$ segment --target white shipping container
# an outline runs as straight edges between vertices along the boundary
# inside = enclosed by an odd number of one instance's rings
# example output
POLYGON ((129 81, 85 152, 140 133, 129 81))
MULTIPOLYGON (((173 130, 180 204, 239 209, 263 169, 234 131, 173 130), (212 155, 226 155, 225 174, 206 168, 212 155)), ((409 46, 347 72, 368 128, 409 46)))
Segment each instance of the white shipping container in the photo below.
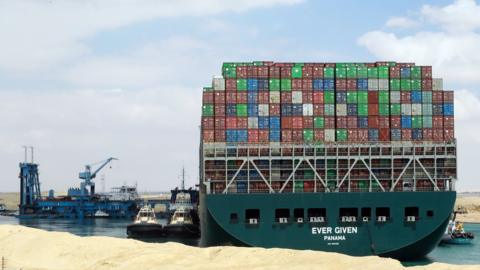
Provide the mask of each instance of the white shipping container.
POLYGON ((412 105, 410 104, 401 104, 401 114, 404 115, 408 116, 412 115, 412 105))
POLYGON ((345 104, 337 104, 336 107, 336 115, 339 116, 347 116, 347 105, 345 104))
POLYGON ((379 80, 377 79, 368 79, 368 90, 371 91, 377 91, 379 87, 379 80))
POLYGON ((248 117, 248 128, 250 128, 254 129, 258 128, 258 117, 248 117))
POLYGON ((214 76, 212 80, 212 85, 214 90, 219 91, 224 91, 225 89, 225 79, 222 77, 214 76))
POLYGON ((335 129, 325 129, 324 133, 325 135, 325 141, 328 142, 334 142, 335 140, 335 129))
POLYGON ((423 103, 422 106, 422 114, 426 116, 432 116, 433 114, 432 104, 428 103, 423 103))
POLYGON ((443 90, 443 79, 441 78, 433 78, 432 81, 432 89, 435 91, 439 91, 443 90))
POLYGON ((269 116, 269 104, 259 104, 258 106, 258 110, 259 116, 269 116))
POLYGON ((412 115, 413 115, 417 116, 422 115, 422 104, 412 104, 412 115))
POLYGON ((400 91, 390 91, 390 103, 395 103, 397 104, 401 102, 401 95, 400 91))
POLYGON ((327 116, 334 116, 335 112, 335 105, 333 104, 325 104, 324 107, 324 114, 327 116))
POLYGON ((313 116, 313 104, 303 104, 303 115, 306 116, 313 116))
POLYGON ((302 104, 302 92, 300 91, 292 91, 292 103, 295 104, 302 104))
POLYGON ((387 79, 378 79, 378 90, 382 90, 386 91, 389 90, 389 80, 387 79))
POLYGON ((280 92, 278 91, 272 91, 270 92, 269 93, 269 99, 270 103, 275 103, 279 104, 280 102, 280 92))

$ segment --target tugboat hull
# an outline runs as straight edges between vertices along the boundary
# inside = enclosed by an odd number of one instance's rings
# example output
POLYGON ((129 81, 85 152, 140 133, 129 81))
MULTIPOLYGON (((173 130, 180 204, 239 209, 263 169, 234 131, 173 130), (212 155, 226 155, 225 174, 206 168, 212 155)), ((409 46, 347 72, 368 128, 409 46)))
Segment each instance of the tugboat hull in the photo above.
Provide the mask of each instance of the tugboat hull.
POLYGON ((166 236, 184 237, 189 238, 197 238, 200 236, 200 232, 199 227, 193 224, 169 224, 164 227, 164 232, 166 236))
POLYGON ((163 230, 162 225, 158 224, 131 224, 127 226, 127 235, 130 237, 138 236, 143 237, 157 237, 162 236, 163 232, 163 230))

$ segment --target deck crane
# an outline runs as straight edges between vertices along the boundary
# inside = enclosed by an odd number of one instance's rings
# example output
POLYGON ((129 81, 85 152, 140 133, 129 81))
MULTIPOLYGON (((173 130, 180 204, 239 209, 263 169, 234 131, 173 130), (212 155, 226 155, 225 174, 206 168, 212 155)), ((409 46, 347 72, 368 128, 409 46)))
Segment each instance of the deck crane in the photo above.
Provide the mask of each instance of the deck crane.
POLYGON ((88 194, 84 194, 86 189, 89 185, 90 189, 90 195, 94 195, 95 193, 95 183, 91 180, 95 178, 97 173, 113 160, 118 160, 118 159, 111 157, 107 159, 93 164, 85 165, 85 171, 79 173, 79 178, 85 180, 81 182, 80 191, 81 189, 81 195, 83 196, 88 194), (92 167, 99 164, 102 164, 92 173, 91 171, 92 167))

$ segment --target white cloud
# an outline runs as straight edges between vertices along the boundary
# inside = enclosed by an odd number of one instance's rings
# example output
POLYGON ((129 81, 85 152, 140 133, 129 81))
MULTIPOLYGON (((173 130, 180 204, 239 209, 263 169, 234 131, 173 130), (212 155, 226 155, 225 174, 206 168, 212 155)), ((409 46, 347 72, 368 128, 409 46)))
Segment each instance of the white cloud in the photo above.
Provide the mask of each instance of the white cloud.
POLYGON ((426 5, 422 7, 421 12, 422 16, 429 21, 440 26, 447 31, 452 33, 465 32, 471 32, 480 26, 480 6, 478 6, 474 0, 457 0, 452 4, 442 7, 426 5))
POLYGON ((417 25, 417 22, 411 19, 404 17, 392 17, 384 24, 387 25, 385 26, 395 28, 393 27, 400 28, 409 28, 413 27, 417 25))

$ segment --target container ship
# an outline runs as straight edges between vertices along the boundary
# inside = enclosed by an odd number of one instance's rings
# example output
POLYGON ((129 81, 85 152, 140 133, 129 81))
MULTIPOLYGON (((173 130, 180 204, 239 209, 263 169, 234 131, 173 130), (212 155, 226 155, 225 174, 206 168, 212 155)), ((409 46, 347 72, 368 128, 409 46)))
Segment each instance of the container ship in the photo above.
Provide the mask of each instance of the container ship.
POLYGON ((229 245, 317 250, 335 252, 358 256, 377 255, 402 259, 411 259, 425 256, 439 243, 447 225, 456 199, 455 184, 457 179, 456 158, 456 141, 454 136, 453 91, 444 91, 442 79, 432 78, 432 67, 393 62, 355 63, 294 63, 251 62, 247 63, 223 63, 221 76, 213 76, 212 86, 203 88, 200 152, 200 194, 201 242, 202 246, 229 245))

